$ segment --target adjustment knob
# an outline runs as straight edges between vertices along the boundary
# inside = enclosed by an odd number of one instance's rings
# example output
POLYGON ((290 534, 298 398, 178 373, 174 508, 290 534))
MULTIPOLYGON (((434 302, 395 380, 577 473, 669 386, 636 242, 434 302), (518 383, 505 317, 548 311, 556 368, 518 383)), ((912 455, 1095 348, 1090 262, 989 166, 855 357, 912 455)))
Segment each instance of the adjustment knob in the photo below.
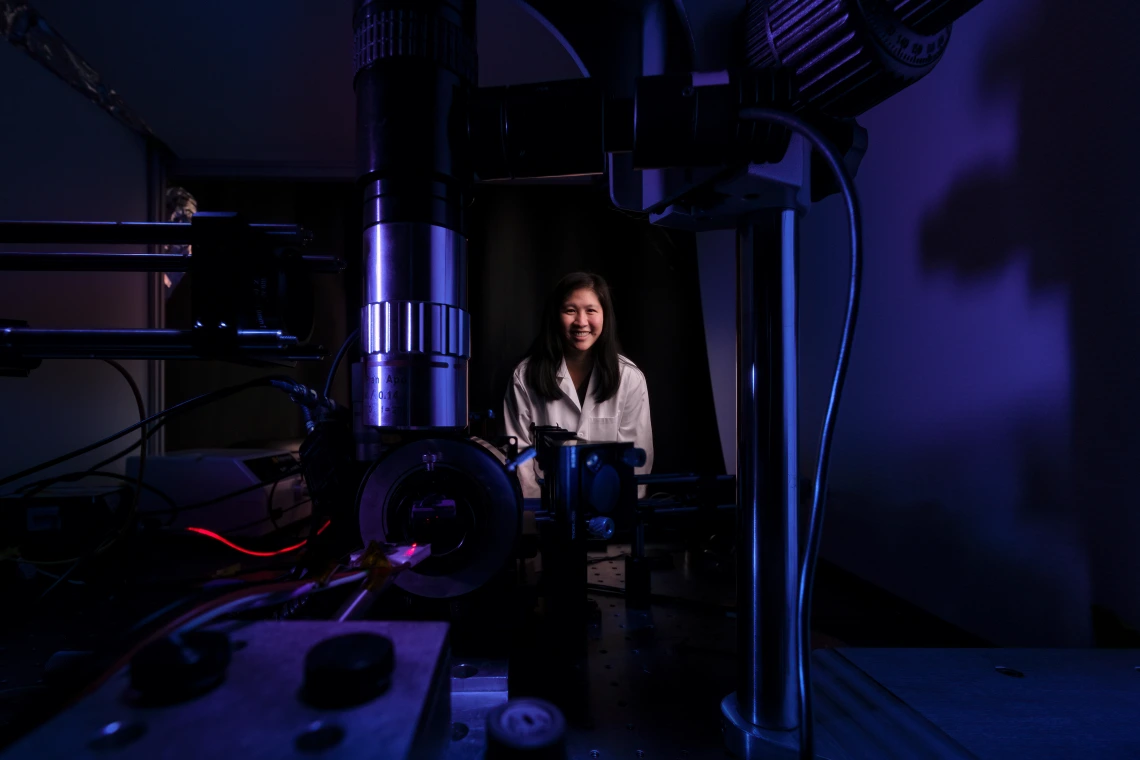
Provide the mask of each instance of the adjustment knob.
POLYGON ((509 760, 520 759, 563 760, 566 756, 565 738, 566 722, 558 708, 546 701, 531 698, 513 700, 494 709, 487 717, 487 737, 486 760, 509 760))
POLYGON ((608 540, 613 537, 615 529, 614 521, 608 517, 595 517, 587 520, 587 530, 590 538, 594 540, 608 540))
POLYGON ((327 639, 314 646, 306 655, 303 692, 303 699, 312 706, 324 708, 337 708, 358 705, 371 700, 383 693, 388 687, 394 666, 394 648, 390 638, 370 633, 353 633, 327 639))
POLYGON ((211 690, 222 682, 230 660, 231 647, 228 635, 217 631, 190 631, 183 635, 166 637, 145 645, 132 659, 130 665, 130 683, 142 701, 154 704, 171 704, 194 698, 211 690))

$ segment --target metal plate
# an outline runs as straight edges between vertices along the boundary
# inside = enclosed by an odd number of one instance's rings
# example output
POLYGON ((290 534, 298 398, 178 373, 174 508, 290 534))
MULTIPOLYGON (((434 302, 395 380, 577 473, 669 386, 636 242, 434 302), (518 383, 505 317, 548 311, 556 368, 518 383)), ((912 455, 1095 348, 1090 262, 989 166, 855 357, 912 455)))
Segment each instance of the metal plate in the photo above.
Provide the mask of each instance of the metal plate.
POLYGON ((344 733, 342 738, 318 753, 321 758, 373 758, 381 747, 385 758, 435 757, 444 747, 442 740, 448 729, 448 625, 441 623, 363 622, 343 623, 297 621, 293 622, 260 622, 238 627, 228 625, 235 648, 223 685, 196 700, 168 707, 141 708, 128 706, 122 698, 130 676, 126 670, 111 678, 101 689, 10 748, 5 760, 37 760, 54 757, 138 760, 240 757, 244 760, 303 756, 296 742, 309 731, 318 744, 323 736, 313 730, 344 733), (305 655, 312 646, 332 635, 370 631, 392 639, 396 663, 388 692, 365 704, 342 710, 318 710, 299 701, 305 655))
POLYGON ((964 649, 844 649, 837 652, 982 760, 1076 758, 1140 758, 1140 650, 964 649))
POLYGON ((647 612, 627 611, 621 596, 594 594, 590 598, 600 606, 601 619, 591 632, 588 661, 593 729, 571 729, 568 735, 569 758, 615 758, 715 758, 724 759, 719 706, 720 700, 734 689, 735 659, 733 648, 736 621, 725 615, 654 605, 647 612))
POLYGON ((451 668, 451 742, 447 756, 449 760, 462 760, 482 758, 486 744, 486 719, 491 710, 508 700, 508 664, 505 660, 455 659, 451 668))

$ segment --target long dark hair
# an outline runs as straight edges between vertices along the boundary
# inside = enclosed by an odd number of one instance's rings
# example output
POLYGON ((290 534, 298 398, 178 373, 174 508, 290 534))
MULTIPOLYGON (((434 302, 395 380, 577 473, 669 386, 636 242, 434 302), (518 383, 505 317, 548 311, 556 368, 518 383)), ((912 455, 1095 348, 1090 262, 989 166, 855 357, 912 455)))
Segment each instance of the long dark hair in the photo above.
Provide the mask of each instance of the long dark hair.
POLYGON ((564 355, 561 315, 563 304, 572 293, 581 289, 590 289, 595 293, 602 308, 603 324, 601 333, 591 348, 597 380, 594 395, 595 400, 600 403, 616 395, 620 384, 619 351, 614 310, 608 285, 600 275, 590 273, 576 272, 563 277, 548 296, 543 310, 539 332, 530 349, 526 376, 527 384, 546 400, 555 400, 562 395, 556 377, 564 355))

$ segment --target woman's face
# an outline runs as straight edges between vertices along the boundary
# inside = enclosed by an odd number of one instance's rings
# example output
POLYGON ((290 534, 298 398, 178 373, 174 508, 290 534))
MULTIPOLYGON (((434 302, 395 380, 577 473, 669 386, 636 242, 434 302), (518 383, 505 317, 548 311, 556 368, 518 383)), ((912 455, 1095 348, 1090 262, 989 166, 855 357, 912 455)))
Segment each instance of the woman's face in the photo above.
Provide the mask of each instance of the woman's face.
POLYGON ((563 303, 561 314, 564 340, 568 348, 580 352, 588 351, 601 335, 604 318, 602 308, 596 294, 592 289, 584 288, 572 292, 563 303))

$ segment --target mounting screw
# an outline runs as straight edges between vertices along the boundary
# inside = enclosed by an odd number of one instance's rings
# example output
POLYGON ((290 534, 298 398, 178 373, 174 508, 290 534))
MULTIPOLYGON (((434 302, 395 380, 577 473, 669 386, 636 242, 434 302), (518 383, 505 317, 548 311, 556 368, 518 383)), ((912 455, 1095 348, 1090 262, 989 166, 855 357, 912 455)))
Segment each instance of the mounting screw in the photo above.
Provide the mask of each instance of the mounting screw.
POLYGON ((433 453, 423 454, 422 460, 424 463, 428 472, 434 471, 434 467, 437 462, 440 461, 440 457, 436 454, 433 453))
POLYGON ((317 721, 310 724, 304 732, 297 736, 294 742, 296 748, 302 752, 313 753, 322 752, 338 745, 342 742, 345 736, 345 730, 337 724, 327 724, 317 721))
POLYGON ((615 528, 614 521, 608 517, 595 517, 587 520, 587 530, 591 539, 598 540, 609 540, 614 534, 615 528))
POLYGON ((95 750, 114 750, 121 749, 135 742, 143 736, 147 730, 146 725, 140 722, 124 721, 126 722, 115 721, 104 725, 88 743, 89 748, 95 750))
POLYGON ((479 672, 477 667, 466 664, 460 664, 452 668, 452 678, 463 679, 472 677, 479 672))
POLYGON ((1004 666, 998 666, 994 668, 997 672, 1010 677, 1019 678, 1023 678, 1025 677, 1024 673, 1016 669, 1004 666))
POLYGON ((631 467, 636 468, 644 466, 647 460, 646 452, 642 449, 638 448, 632 448, 626 450, 623 454, 623 461, 631 467))

